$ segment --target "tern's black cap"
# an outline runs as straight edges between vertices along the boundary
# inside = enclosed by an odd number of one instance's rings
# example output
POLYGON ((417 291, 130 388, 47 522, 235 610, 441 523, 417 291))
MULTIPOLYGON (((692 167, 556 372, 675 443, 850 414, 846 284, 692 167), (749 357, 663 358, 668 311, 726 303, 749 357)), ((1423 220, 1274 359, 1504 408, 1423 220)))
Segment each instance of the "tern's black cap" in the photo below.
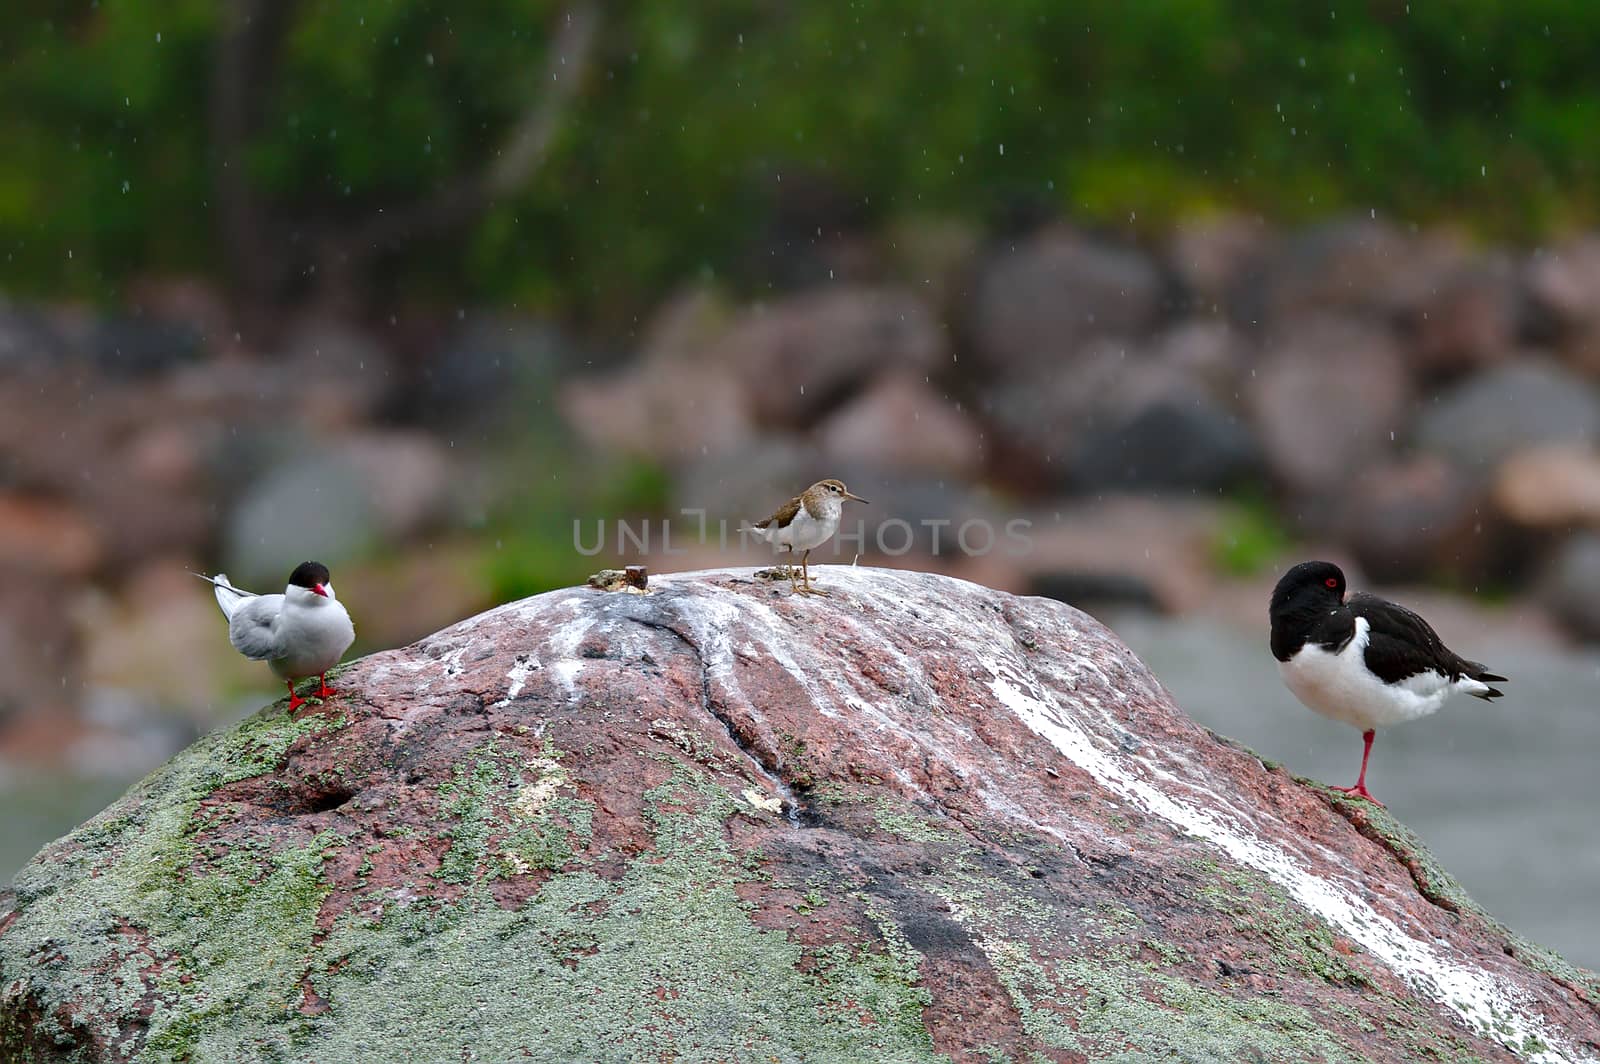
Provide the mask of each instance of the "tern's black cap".
POLYGON ((327 567, 318 562, 306 561, 297 566, 293 571, 289 579, 289 584, 308 589, 312 588, 319 584, 327 584, 331 579, 331 575, 327 567))

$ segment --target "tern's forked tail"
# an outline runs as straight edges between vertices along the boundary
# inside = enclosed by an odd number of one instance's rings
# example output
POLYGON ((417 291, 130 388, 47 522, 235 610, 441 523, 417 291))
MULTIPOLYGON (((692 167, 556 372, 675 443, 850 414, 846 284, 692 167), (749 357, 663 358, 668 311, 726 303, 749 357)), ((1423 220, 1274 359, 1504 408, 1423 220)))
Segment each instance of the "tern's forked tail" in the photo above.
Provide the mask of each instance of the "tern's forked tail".
POLYGON ((215 598, 225 618, 231 619, 233 612, 242 601, 248 598, 256 597, 254 593, 233 587, 226 574, 220 573, 213 577, 191 571, 191 574, 213 585, 215 598))

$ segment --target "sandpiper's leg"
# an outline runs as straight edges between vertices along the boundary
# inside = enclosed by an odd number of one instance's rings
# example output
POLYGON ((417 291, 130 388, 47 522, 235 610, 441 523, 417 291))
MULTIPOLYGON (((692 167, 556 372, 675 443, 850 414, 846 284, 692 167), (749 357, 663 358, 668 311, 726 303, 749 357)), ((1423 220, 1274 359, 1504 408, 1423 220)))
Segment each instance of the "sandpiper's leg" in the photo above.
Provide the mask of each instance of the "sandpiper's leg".
POLYGON ((290 698, 290 703, 288 708, 291 713, 305 703, 305 700, 300 698, 296 691, 293 679, 286 679, 286 684, 290 698))
POLYGON ((828 594, 825 590, 813 587, 809 581, 808 563, 809 549, 802 556, 802 575, 805 593, 816 595, 824 595, 828 594))
POLYGON ((337 692, 333 689, 327 687, 326 682, 326 674, 324 671, 319 678, 319 688, 315 696, 324 699, 334 696, 337 692))
POLYGON ((800 590, 796 577, 792 561, 793 551, 792 544, 786 548, 788 553, 785 566, 785 570, 791 582, 792 590, 798 594, 800 590))
POLYGON ((1364 780, 1371 749, 1375 736, 1375 730, 1369 729, 1363 733, 1364 749, 1363 758, 1357 784, 1351 787, 1334 787, 1333 789, 1342 793, 1351 794, 1361 797, 1383 808, 1383 803, 1372 796, 1365 786, 1364 780))

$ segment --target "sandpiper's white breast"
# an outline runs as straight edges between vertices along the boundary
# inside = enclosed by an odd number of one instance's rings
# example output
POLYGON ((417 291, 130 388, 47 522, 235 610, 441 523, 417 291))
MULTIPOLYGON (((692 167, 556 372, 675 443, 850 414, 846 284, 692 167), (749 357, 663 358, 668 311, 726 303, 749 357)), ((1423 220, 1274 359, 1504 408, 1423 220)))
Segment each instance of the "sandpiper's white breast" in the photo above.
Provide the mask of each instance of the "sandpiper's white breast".
POLYGON ((804 551, 816 548, 832 537, 836 532, 840 523, 842 507, 835 499, 830 507, 826 503, 822 506, 823 514, 819 517, 814 517, 805 506, 801 507, 795 517, 783 531, 787 538, 779 541, 791 544, 796 551, 804 551))
POLYGON ((1320 714, 1364 730, 1410 721, 1435 712, 1457 685, 1469 692, 1474 681, 1453 682, 1446 676, 1429 670, 1389 685, 1367 669, 1363 654, 1371 636, 1368 619, 1357 617, 1353 637, 1336 653, 1309 643, 1279 667, 1285 683, 1301 702, 1320 714))
POLYGON ((787 526, 778 527, 774 524, 759 533, 771 544, 779 548, 791 547, 796 553, 813 549, 830 539, 838 530, 842 513, 842 501, 835 497, 825 497, 816 504, 820 515, 814 516, 803 503, 787 526))

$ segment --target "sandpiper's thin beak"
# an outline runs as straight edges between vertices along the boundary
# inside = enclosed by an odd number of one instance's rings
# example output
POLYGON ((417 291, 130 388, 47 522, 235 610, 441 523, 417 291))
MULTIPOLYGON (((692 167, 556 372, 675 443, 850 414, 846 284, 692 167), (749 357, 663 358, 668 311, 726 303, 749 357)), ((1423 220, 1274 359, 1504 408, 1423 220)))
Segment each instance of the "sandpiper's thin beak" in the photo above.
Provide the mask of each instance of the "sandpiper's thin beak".
POLYGON ((311 591, 316 595, 324 597, 328 597, 328 593, 323 584, 319 583, 312 586, 311 591))
POLYGON ((869 503, 869 501, 854 494, 847 490, 843 493, 844 498, 865 503, 869 503))

